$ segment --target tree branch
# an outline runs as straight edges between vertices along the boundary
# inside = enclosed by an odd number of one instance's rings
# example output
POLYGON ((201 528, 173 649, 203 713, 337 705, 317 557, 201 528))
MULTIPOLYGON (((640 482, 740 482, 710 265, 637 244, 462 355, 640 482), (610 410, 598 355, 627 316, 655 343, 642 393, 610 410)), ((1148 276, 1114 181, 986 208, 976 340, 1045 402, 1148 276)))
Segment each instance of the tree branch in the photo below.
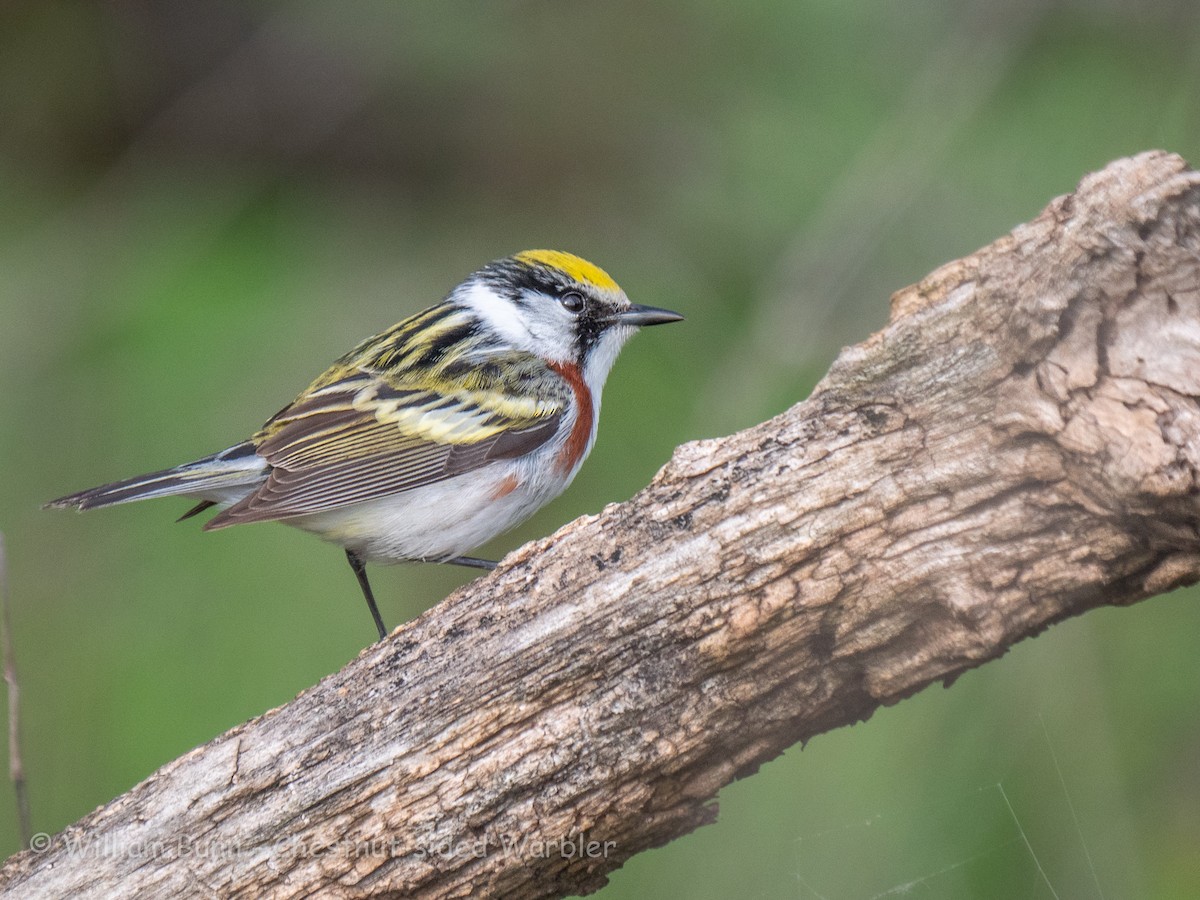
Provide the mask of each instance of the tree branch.
POLYGON ((511 554, 494 574, 471 584, 291 702, 190 752, 53 839, 44 853, 19 853, 0 870, 1 884, 32 896, 550 896, 594 890, 627 858, 714 820, 716 791, 800 740, 869 717, 873 711, 1001 655, 1015 642, 1098 605, 1124 605, 1200 579, 1200 176, 1177 157, 1155 152, 1114 163, 1012 234, 894 295, 889 326, 841 355, 809 399, 767 423, 730 437, 684 445, 645 491, 511 554))

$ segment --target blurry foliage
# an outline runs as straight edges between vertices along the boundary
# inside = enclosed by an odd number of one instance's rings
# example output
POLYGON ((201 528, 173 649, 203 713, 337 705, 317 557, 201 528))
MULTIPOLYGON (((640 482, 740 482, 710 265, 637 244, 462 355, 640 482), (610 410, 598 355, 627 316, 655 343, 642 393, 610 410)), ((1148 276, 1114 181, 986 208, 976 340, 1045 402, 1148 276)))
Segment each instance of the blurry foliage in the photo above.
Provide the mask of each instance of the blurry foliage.
MULTIPOLYGON (((684 310, 687 324, 636 338, 610 378, 598 447, 569 493, 496 546, 496 554, 639 489, 679 442, 750 425, 804 397, 842 344, 862 339, 886 320, 888 293, 1003 233, 1112 158, 1159 146, 1200 162, 1200 13, 1192 2, 715 2, 273 3, 25 2, 0 7, 0 525, 9 539, 16 653, 24 681, 26 752, 36 830, 56 831, 214 734, 285 700, 342 664, 373 638, 368 616, 340 552, 283 527, 255 527, 201 536, 169 501, 76 516, 40 512, 38 503, 67 491, 193 458, 241 439, 353 342, 432 302, 481 262, 528 246, 576 250, 610 269, 634 299, 684 310)), ((931 690, 862 726, 821 737, 723 792, 720 823, 629 863, 602 896, 1012 897, 1194 897, 1200 790, 1196 595, 1189 591, 1127 611, 1103 610, 1054 629, 943 692, 931 690)), ((471 575, 430 565, 374 572, 388 624, 417 615, 471 575)), ((0 847, 17 849, 13 804, 0 801, 0 847)))

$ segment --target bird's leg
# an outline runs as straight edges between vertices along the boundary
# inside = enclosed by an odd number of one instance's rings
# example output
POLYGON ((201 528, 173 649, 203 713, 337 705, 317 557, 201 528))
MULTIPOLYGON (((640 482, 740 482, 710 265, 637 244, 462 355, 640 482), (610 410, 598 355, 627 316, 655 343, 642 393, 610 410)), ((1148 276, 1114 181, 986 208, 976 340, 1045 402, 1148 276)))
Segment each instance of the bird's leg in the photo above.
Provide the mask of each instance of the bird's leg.
POLYGON ((474 557, 460 556, 444 560, 443 563, 486 570, 493 570, 498 566, 498 562, 474 557))
POLYGON ((346 549, 346 555, 350 565, 356 576, 361 589, 368 605, 378 631, 380 642, 386 637, 387 633, 366 574, 364 561, 354 550, 346 549))

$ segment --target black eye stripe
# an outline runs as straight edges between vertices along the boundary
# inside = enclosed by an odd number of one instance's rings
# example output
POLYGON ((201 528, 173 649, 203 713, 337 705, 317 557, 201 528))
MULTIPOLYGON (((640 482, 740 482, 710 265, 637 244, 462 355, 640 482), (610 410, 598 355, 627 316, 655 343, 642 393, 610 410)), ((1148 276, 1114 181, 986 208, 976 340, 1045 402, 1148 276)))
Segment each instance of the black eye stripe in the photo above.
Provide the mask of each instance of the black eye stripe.
POLYGON ((474 277, 503 295, 519 307, 532 310, 545 303, 557 302, 574 315, 573 327, 576 351, 580 359, 584 358, 599 341, 609 326, 611 313, 615 311, 603 296, 592 296, 592 289, 570 278, 564 273, 543 265, 530 263, 510 257, 489 264, 477 272, 474 277), (582 300, 582 306, 573 309, 577 301, 582 300))

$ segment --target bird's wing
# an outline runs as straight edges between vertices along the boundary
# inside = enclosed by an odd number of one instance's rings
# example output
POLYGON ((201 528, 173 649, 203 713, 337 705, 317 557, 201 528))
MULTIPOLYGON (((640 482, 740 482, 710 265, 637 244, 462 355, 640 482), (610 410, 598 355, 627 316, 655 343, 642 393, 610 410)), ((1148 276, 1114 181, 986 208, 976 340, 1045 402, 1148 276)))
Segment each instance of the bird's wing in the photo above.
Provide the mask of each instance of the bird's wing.
POLYGON ((272 466, 267 479, 256 491, 207 522, 206 529, 299 516, 399 493, 476 469, 494 460, 522 456, 550 440, 558 429, 569 400, 569 386, 533 354, 494 351, 481 359, 438 367, 435 378, 427 368, 420 373, 391 355, 385 368, 374 364, 380 356, 364 357, 365 344, 339 362, 293 402, 273 417, 253 439, 258 454, 272 466))

